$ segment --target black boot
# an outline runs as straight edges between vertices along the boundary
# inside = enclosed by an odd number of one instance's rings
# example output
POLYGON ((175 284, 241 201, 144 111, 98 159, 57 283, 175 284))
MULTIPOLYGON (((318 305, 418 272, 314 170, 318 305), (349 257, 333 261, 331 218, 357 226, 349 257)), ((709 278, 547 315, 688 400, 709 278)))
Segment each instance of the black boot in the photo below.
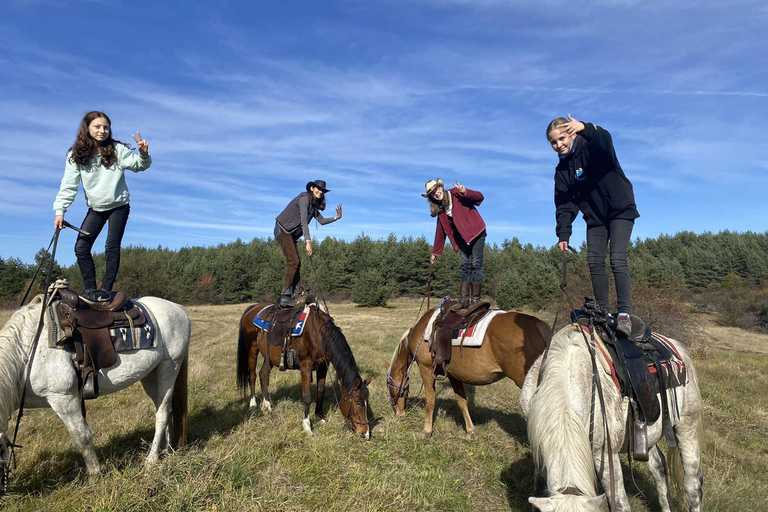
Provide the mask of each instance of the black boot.
POLYGON ((460 286, 460 302, 451 307, 451 311, 457 311, 465 309, 469 306, 470 302, 470 282, 466 281, 461 281, 460 286))
POLYGON ((295 301, 293 297, 293 287, 287 287, 281 294, 278 301, 278 306, 285 308, 295 307, 295 301))

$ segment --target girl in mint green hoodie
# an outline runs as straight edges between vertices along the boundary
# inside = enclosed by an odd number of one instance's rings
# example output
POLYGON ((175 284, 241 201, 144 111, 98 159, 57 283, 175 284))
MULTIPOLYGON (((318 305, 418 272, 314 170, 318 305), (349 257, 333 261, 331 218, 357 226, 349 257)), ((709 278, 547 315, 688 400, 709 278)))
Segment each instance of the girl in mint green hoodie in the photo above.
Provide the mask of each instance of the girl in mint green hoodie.
POLYGON ((76 140, 67 153, 64 177, 54 203, 56 229, 62 229, 65 212, 75 199, 81 180, 89 210, 80 228, 90 235, 79 234, 75 246, 75 253, 83 278, 85 291, 80 298, 89 303, 109 301, 119 266, 121 243, 130 210, 129 196, 124 173, 126 169, 136 172, 145 171, 151 164, 147 141, 143 140, 139 132, 132 136, 138 146, 138 156, 127 144, 114 140, 111 133, 111 121, 104 112, 92 111, 85 115, 80 124, 76 140), (101 288, 97 290, 94 263, 91 252, 94 242, 107 222, 109 226, 105 248, 106 269, 101 288))

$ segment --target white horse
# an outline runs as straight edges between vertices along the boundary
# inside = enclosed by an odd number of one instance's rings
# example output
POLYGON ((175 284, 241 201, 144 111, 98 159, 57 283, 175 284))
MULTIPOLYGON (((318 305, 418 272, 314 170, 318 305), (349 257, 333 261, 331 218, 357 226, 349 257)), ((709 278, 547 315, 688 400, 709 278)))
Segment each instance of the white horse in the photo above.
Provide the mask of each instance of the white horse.
MULTIPOLYGON (((527 376, 520 394, 520 404, 528 423, 528 434, 537 476, 544 466, 549 497, 530 497, 529 502, 543 512, 569 511, 573 512, 602 510, 606 495, 597 495, 596 474, 605 490, 610 490, 609 456, 612 460, 616 508, 620 511, 631 511, 623 482, 619 453, 627 441, 626 423, 628 406, 610 377, 597 361, 605 402, 605 410, 612 450, 608 454, 602 410, 598 397, 594 398, 593 443, 591 447, 589 436, 593 383, 593 367, 590 352, 579 327, 570 324, 558 332, 552 339, 540 382, 539 377, 542 358, 538 359, 527 376)), ((702 402, 692 361, 682 345, 671 340, 687 368, 688 382, 667 392, 676 395, 680 418, 673 428, 678 447, 670 450, 671 470, 678 470, 676 477, 679 481, 679 464, 682 457, 683 482, 688 506, 691 511, 701 511, 702 491, 701 452, 704 440, 701 420, 702 402)), ((647 438, 650 449, 648 466, 655 482, 661 507, 664 512, 672 511, 667 481, 667 468, 664 455, 656 444, 662 436, 662 417, 657 422, 647 425, 647 438)))
MULTIPOLYGON (((187 355, 190 337, 190 321, 184 309, 177 304, 155 297, 137 299, 150 310, 156 322, 156 347, 118 353, 116 365, 98 371, 98 383, 100 394, 107 394, 122 390, 139 380, 155 405, 155 435, 146 461, 151 464, 157 461, 161 450, 186 444, 187 387, 187 355)), ((93 447, 91 430, 82 414, 77 375, 73 363, 73 355, 65 350, 50 348, 48 344, 48 328, 46 324, 40 337, 30 374, 24 406, 34 408, 51 407, 63 421, 73 441, 83 454, 88 475, 92 477, 100 473, 100 465, 93 447)), ((27 305, 17 310, 0 331, 0 453, 7 460, 10 443, 8 428, 12 413, 19 408, 31 347, 38 325, 42 304, 42 296, 37 296, 27 305)))

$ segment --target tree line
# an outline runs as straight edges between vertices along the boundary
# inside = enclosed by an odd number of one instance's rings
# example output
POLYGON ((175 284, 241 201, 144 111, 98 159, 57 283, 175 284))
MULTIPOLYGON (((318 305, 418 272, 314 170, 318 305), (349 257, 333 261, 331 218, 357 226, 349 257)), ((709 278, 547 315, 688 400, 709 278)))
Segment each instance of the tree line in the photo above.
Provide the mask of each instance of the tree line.
MULTIPOLYGON (((274 299, 280 291, 285 264, 282 252, 274 240, 256 238, 249 242, 237 241, 212 247, 189 247, 176 250, 130 246, 123 248, 120 271, 116 287, 135 297, 153 295, 184 304, 218 304, 251 302, 274 299)), ((685 232, 632 242, 628 253, 634 286, 639 289, 705 291, 715 286, 759 288, 768 283, 768 233, 722 231, 699 234, 685 232)), ((329 237, 313 243, 314 257, 302 256, 301 281, 314 292, 330 298, 350 298, 361 306, 383 305, 392 297, 424 295, 430 270, 431 244, 424 238, 390 236, 386 239, 374 240, 364 234, 349 242, 329 237)), ((526 307, 537 309, 552 305, 558 298, 563 254, 555 247, 535 247, 515 239, 485 246, 485 296, 491 296, 504 309, 526 307)), ((50 255, 42 248, 32 263, 25 263, 16 258, 0 259, 0 301, 11 306, 20 299, 38 265, 44 263, 34 291, 41 292, 50 255)), ((433 266, 431 288, 434 296, 457 295, 460 257, 448 248, 433 266)), ((578 254, 568 255, 569 275, 586 290, 589 277, 585 246, 581 246, 578 254)), ((66 277, 74 289, 82 290, 82 280, 77 264, 66 267, 54 266, 54 277, 66 277)), ((96 254, 97 275, 104 274, 104 254, 96 254)))

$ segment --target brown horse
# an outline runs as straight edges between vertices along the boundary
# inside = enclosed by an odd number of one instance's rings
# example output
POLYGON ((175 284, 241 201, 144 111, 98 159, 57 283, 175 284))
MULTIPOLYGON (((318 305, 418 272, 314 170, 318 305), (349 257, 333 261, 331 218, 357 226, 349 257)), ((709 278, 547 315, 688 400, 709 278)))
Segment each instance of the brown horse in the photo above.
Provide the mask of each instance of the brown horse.
MULTIPOLYGON (((542 321, 533 316, 516 312, 508 312, 495 316, 489 323, 482 345, 478 347, 453 347, 451 359, 446 370, 465 422, 466 438, 473 439, 474 427, 468 409, 464 384, 477 385, 487 385, 506 377, 512 379, 521 388, 527 372, 544 349, 550 336, 550 328, 542 321)), ((387 384, 393 409, 398 416, 404 416, 405 407, 409 392, 409 377, 407 372, 414 359, 418 364, 426 397, 424 437, 432 436, 435 399, 435 379, 433 373, 433 358, 428 341, 421 341, 433 310, 428 310, 410 331, 406 331, 395 349, 388 371, 387 384)))
MULTIPOLYGON (((370 437, 369 423, 367 417, 369 379, 362 378, 346 338, 330 316, 313 304, 307 317, 302 335, 290 339, 300 365, 302 397, 304 408, 303 430, 312 435, 309 411, 312 399, 311 388, 311 372, 315 370, 317 381, 317 399, 315 415, 323 423, 323 403, 325 388, 325 381, 329 363, 333 364, 340 383, 341 396, 339 407, 348 427, 366 439, 370 437)), ((256 408, 255 390, 257 358, 260 353, 264 359, 259 374, 263 401, 261 407, 264 412, 272 412, 269 397, 269 377, 273 366, 279 366, 282 348, 267 342, 267 333, 259 329, 253 322, 255 316, 272 303, 260 303, 248 307, 241 317, 239 334, 237 372, 238 387, 245 393, 246 384, 250 385, 250 408, 256 408)))

